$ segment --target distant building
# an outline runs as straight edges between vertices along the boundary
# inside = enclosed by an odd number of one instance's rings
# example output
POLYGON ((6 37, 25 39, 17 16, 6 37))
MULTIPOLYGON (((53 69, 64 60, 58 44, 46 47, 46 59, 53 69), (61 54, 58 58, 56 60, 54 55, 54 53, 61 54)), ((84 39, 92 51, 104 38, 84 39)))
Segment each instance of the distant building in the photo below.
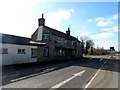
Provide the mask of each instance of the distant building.
POLYGON ((46 26, 45 25, 45 20, 42 13, 42 18, 38 19, 38 27, 36 31, 31 35, 31 38, 28 38, 16 36, 4 34, 0 34, 0 38, 1 36, 2 38, 0 41, 1 46, 3 46, 0 49, 0 55, 2 58, 1 63, 2 65, 17 64, 23 63, 40 62, 52 60, 56 60, 71 59, 82 57, 82 53, 80 43, 80 41, 76 38, 70 35, 70 28, 64 33, 46 26))

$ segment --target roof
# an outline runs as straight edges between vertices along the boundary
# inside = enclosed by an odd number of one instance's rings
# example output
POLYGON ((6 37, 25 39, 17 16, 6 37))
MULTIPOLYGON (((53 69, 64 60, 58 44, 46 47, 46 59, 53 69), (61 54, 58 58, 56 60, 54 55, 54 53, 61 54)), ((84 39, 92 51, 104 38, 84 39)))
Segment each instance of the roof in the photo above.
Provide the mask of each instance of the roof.
POLYGON ((31 44, 38 44, 45 45, 47 43, 42 42, 30 41, 31 44))
POLYGON ((31 38, 22 37, 13 35, 4 34, 0 34, 0 39, 1 37, 0 42, 0 43, 4 43, 13 44, 26 45, 34 45, 36 46, 45 45, 40 43, 34 42, 33 44, 31 38))
POLYGON ((64 33, 55 29, 45 26, 44 25, 44 30, 50 30, 48 31, 54 35, 65 38, 68 38, 75 41, 75 40, 80 41, 78 39, 72 36, 69 36, 69 37, 64 33))

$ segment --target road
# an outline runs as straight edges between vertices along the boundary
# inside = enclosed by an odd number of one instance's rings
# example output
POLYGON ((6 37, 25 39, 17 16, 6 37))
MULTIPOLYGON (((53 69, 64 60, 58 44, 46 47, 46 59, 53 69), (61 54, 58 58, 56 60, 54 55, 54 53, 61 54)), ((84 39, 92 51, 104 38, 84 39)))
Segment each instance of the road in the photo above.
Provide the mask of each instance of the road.
POLYGON ((83 58, 78 60, 74 60, 62 62, 56 62, 44 64, 30 65, 24 66, 26 65, 20 66, 15 66, 3 67, 3 75, 1 79, 2 79, 2 88, 46 88, 50 90, 51 90, 54 88, 118 88, 118 75, 119 71, 118 69, 118 65, 117 65, 119 61, 118 59, 110 59, 110 58, 109 54, 108 56, 94 56, 91 58, 83 58))

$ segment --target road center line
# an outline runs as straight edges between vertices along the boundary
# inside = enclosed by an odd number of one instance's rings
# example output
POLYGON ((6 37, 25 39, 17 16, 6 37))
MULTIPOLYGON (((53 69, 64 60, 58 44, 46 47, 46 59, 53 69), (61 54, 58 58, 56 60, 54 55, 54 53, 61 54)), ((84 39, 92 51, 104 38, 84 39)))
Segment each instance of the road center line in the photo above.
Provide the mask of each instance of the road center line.
POLYGON ((97 75, 103 66, 107 61, 109 59, 107 59, 98 70, 97 72, 92 78, 89 82, 85 87, 85 89, 88 88, 88 87, 97 75))
POLYGON ((52 88, 48 90, 56 89, 60 87, 74 78, 78 76, 80 76, 86 71, 84 70, 82 71, 81 71, 77 73, 76 73, 71 77, 63 81, 58 84, 54 85, 56 86, 50 87, 52 88))
POLYGON ((98 61, 102 61, 103 59, 102 58, 98 61))

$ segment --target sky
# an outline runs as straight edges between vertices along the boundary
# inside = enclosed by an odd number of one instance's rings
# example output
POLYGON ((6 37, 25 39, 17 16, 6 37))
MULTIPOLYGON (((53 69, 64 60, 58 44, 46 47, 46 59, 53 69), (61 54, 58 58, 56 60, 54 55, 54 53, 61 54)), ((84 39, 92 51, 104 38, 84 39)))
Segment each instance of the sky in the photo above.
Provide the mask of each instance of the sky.
POLYGON ((108 49, 113 46, 117 51, 118 49, 118 4, 117 0, 108 0, 104 0, 104 2, 95 2, 95 0, 92 0, 90 3, 90 0, 85 2, 76 0, 76 1, 71 0, 66 2, 63 0, 61 1, 63 2, 55 2, 55 0, 54 0, 50 2, 44 2, 40 0, 1 0, 0 3, 0 14, 1 12, 0 19, 0 33, 15 35, 25 37, 31 37, 31 36, 35 31, 38 27, 38 19, 41 18, 42 14, 43 13, 44 13, 45 23, 45 25, 60 31, 65 32, 70 26, 71 34, 72 36, 80 38, 81 37, 88 37, 94 41, 95 45, 95 47, 100 46, 98 47, 103 47, 106 49, 108 49))

